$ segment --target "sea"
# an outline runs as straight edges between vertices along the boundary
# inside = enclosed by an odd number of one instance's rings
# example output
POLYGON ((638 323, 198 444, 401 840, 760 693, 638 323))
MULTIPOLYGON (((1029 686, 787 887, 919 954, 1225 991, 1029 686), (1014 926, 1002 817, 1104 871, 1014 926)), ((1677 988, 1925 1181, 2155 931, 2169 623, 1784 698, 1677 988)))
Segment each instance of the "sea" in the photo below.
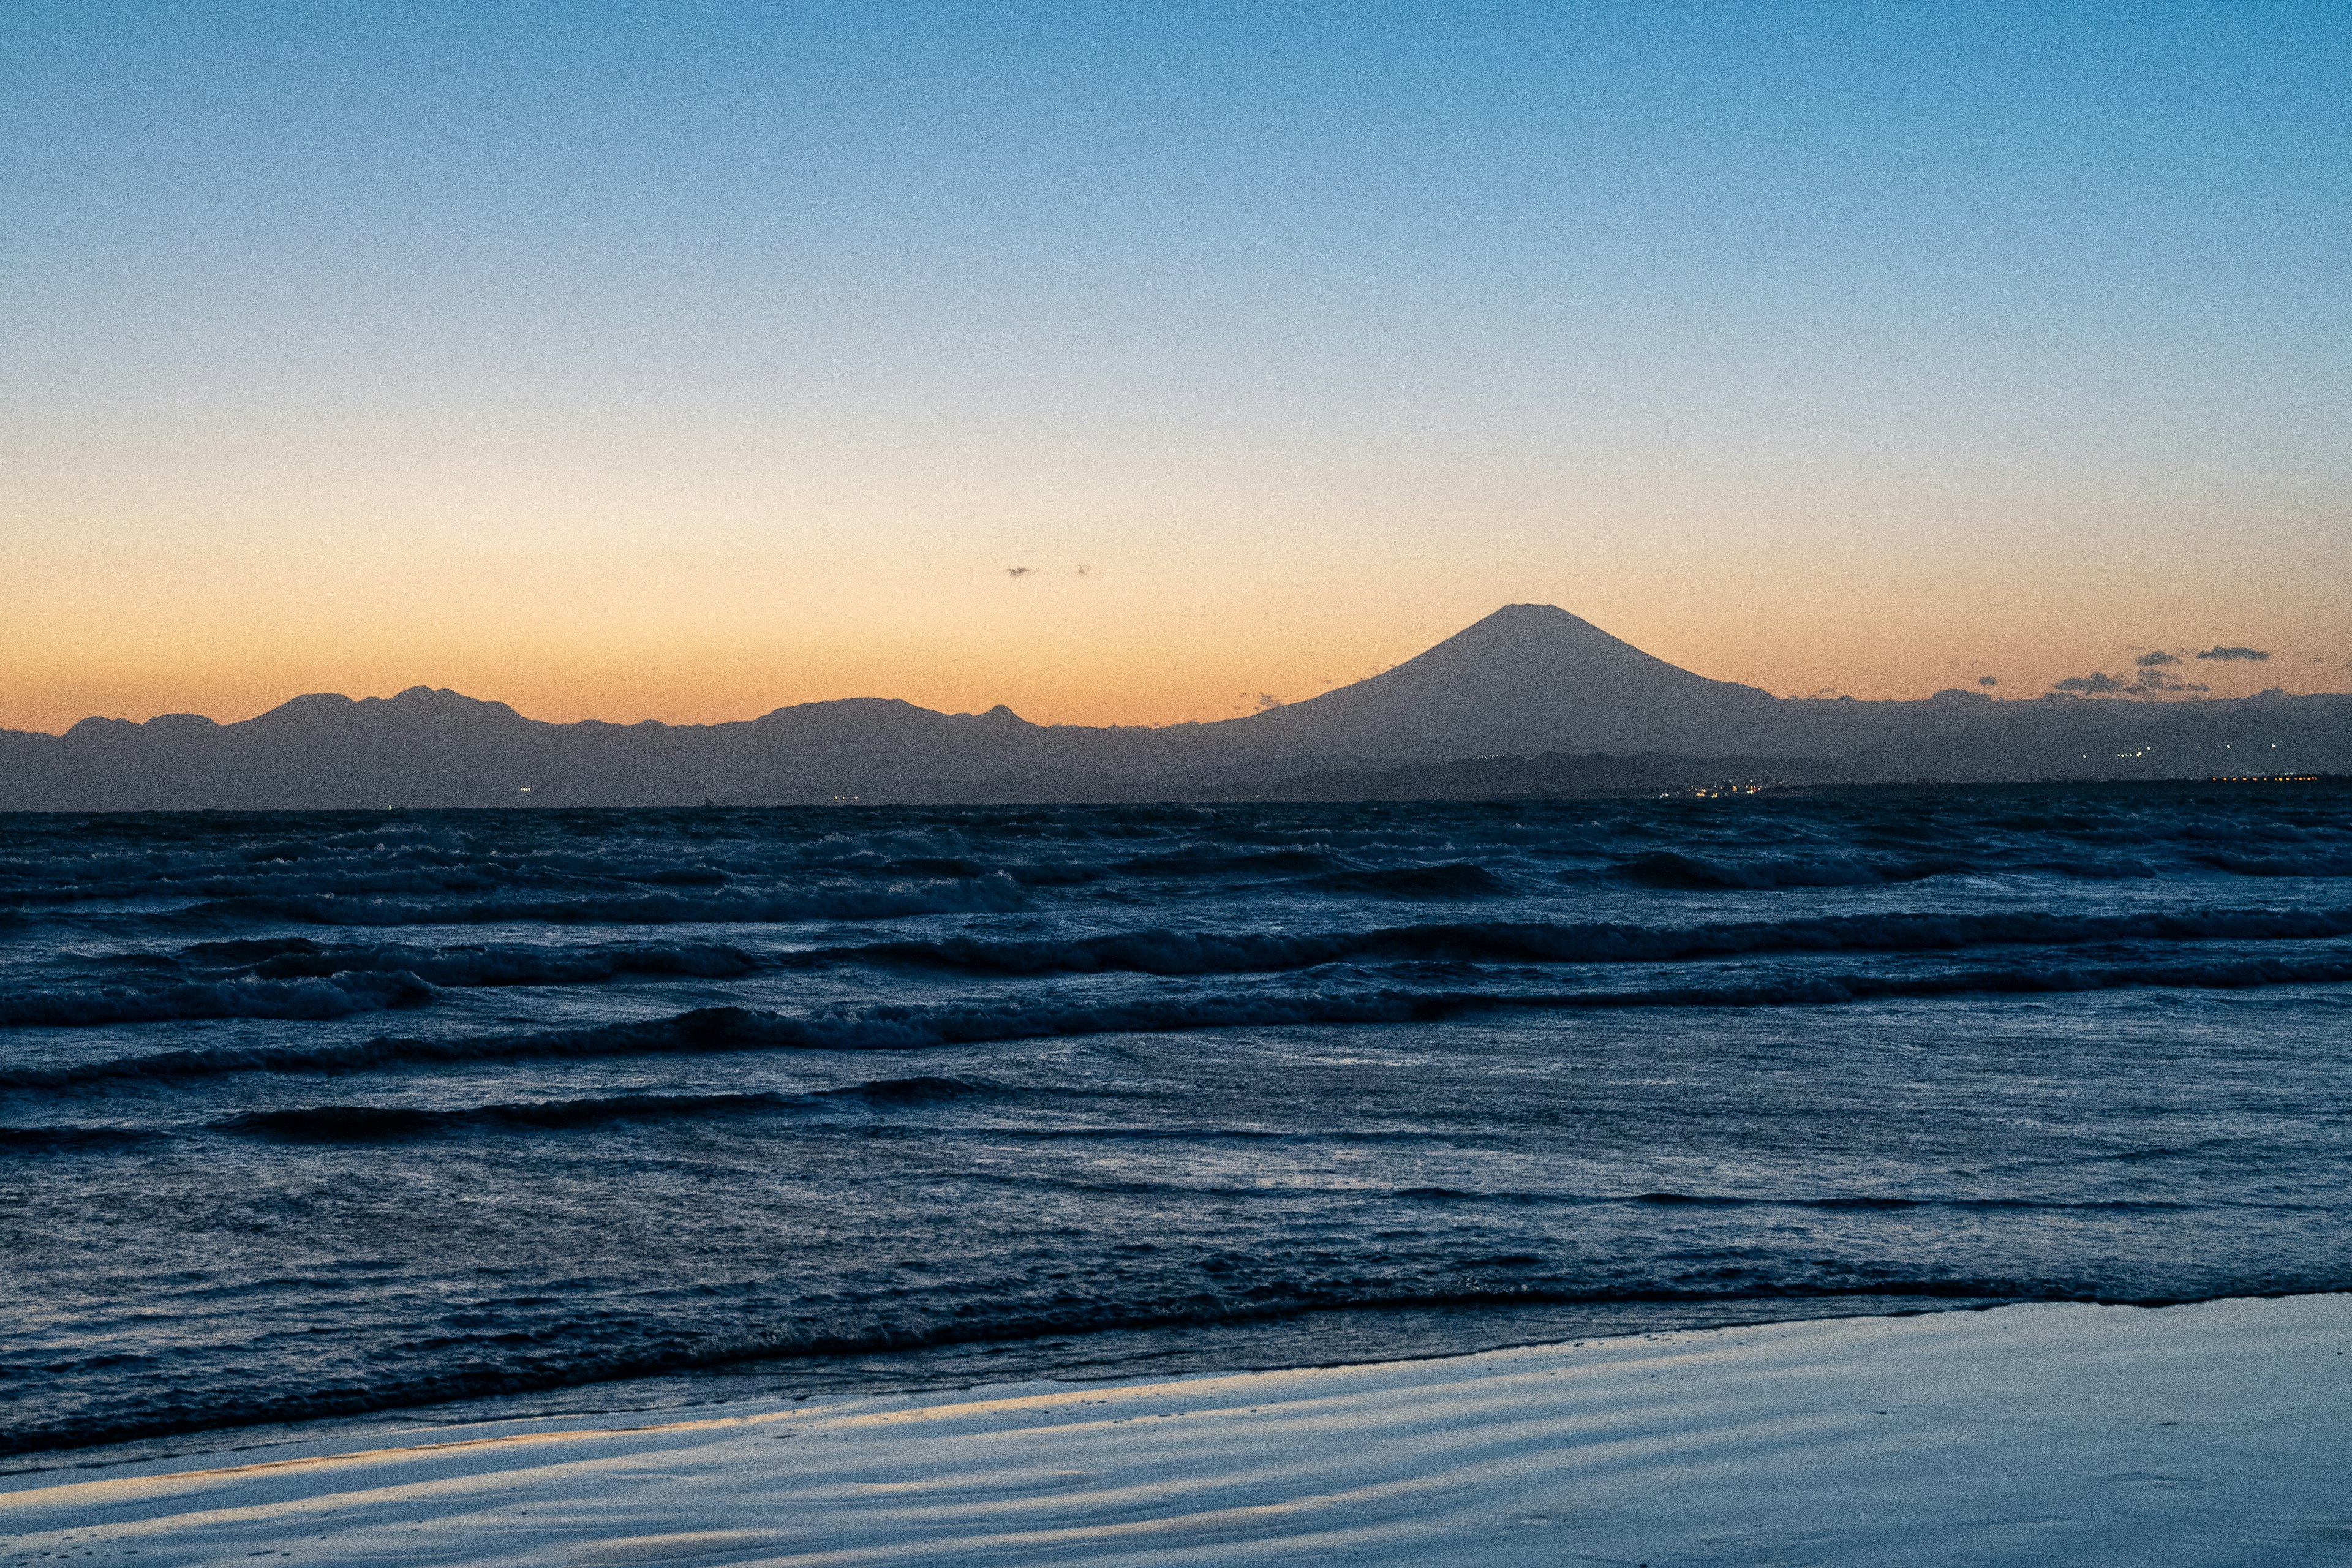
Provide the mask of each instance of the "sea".
POLYGON ((2324 783, 1948 787, 1532 802, 0 816, 0 1466, 20 1469, 497 1417, 1414 1357, 1709 1325, 2055 1300, 2159 1304, 2352 1287, 2352 789, 2324 783))

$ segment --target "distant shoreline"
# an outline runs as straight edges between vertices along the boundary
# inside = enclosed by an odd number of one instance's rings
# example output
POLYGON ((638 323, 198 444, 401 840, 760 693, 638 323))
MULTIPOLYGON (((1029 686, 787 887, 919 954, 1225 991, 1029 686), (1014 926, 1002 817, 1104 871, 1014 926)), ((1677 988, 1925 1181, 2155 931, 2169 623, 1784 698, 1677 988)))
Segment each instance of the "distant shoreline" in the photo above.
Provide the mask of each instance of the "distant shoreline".
POLYGON ((716 801, 697 805, 562 805, 552 800, 533 805, 331 806, 50 807, 0 809, 0 817, 127 816, 218 817, 257 816, 382 816, 387 813, 457 814, 549 811, 614 814, 640 813, 887 811, 890 810, 1114 809, 1120 807, 1254 805, 1298 807, 1395 805, 1502 805, 1740 797, 1764 800, 1811 797, 2106 792, 2138 794, 2179 793, 2216 787, 2289 786, 2325 791, 2352 789, 2352 773, 2310 774, 2143 778, 2045 778, 2009 780, 1882 780, 1800 784, 1771 783, 1758 788, 1702 792, 1698 785, 1667 789, 1631 786, 1489 794, 1294 796, 1273 794, 1173 795, 1115 800, 1022 799, 930 801, 856 798, 829 802, 740 803, 716 801))

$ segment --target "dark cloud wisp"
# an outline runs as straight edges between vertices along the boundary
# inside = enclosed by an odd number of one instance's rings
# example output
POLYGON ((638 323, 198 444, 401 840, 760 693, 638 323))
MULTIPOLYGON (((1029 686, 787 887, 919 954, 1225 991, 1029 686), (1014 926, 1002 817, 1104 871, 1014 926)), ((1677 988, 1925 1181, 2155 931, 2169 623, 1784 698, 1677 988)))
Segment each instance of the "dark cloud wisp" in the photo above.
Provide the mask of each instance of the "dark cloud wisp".
POLYGON ((2155 668, 2141 668, 2130 689, 2134 695, 2150 695, 2168 691, 2205 692, 2210 689, 2206 684, 2187 681, 2181 678, 2155 668))

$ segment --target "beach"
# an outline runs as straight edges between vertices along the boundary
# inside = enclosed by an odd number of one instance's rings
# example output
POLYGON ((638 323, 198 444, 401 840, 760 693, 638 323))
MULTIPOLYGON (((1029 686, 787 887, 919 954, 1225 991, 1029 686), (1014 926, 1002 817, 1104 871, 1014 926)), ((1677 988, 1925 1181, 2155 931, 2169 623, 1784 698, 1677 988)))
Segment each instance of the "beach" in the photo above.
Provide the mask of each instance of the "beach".
POLYGON ((0 1534, 9 1562, 137 1556, 143 1567, 278 1559, 377 1563, 1267 1563, 1333 1557, 1370 1563, 2332 1563, 2352 1555, 2352 1294, 2145 1308, 2055 1304, 1657 1334, 1422 1361, 1126 1383, 1032 1383, 927 1394, 712 1406, 642 1415, 421 1428, 363 1447, 328 1441, 20 1474, 0 1480, 0 1534))
POLYGON ((2352 1549, 2352 907, 2342 889, 2352 818, 2329 798, 2053 786, 1929 796, 803 811, 230 814, 0 821, 16 896, 0 955, 0 1563, 133 1563, 1292 1562, 1325 1554, 1397 1563, 2341 1562, 2352 1549))

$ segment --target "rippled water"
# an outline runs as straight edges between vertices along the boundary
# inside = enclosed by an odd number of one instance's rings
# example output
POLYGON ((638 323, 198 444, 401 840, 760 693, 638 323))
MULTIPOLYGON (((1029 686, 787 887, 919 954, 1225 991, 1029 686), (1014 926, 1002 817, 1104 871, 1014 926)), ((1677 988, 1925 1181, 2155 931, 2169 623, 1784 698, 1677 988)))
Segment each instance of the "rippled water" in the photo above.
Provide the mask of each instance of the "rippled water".
POLYGON ((470 1413, 772 1386, 802 1390, 1425 1353, 1654 1326, 2033 1298, 2157 1300, 2352 1286, 2352 794, 2318 785, 1866 792, 1815 798, 1540 804, 0 816, 0 1450, 14 1453, 473 1398, 470 1413))

